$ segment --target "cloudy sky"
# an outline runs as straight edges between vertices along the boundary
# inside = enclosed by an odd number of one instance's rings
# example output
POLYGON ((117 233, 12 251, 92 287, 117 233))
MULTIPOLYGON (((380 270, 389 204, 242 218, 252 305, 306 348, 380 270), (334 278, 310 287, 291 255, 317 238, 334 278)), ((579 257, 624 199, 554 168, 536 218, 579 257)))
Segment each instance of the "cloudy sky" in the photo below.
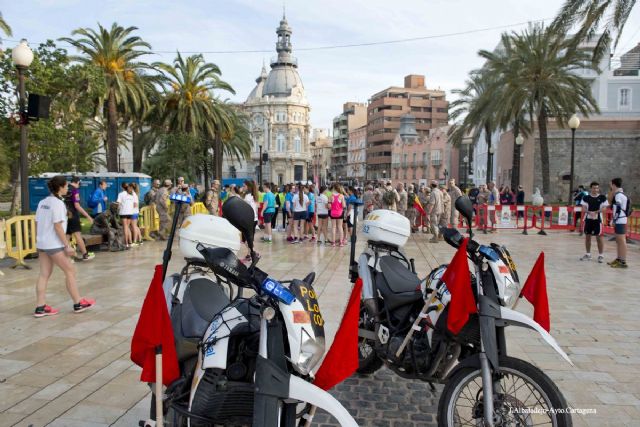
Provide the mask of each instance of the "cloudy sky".
MULTIPOLYGON (((427 87, 449 90, 463 86, 467 72, 481 65, 477 50, 494 48, 502 31, 515 31, 526 27, 526 22, 553 18, 561 4, 559 0, 408 0, 395 1, 366 0, 286 0, 286 16, 293 30, 292 41, 300 72, 312 109, 312 124, 318 128, 330 128, 333 117, 340 113, 344 101, 365 101, 374 93, 392 85, 401 85, 406 74, 425 74, 427 87), (419 41, 368 46, 305 51, 296 49, 387 41, 433 36, 419 41)), ((183 52, 205 52, 206 59, 217 64, 223 72, 223 78, 235 88, 237 94, 228 97, 236 101, 244 100, 253 87, 262 65, 275 55, 276 28, 282 15, 283 0, 211 0, 207 1, 125 0, 25 0, 3 2, 0 11, 13 29, 13 40, 27 38, 32 44, 68 35, 77 27, 95 27, 97 22, 109 27, 113 20, 124 26, 134 25, 139 28, 138 34, 151 44, 154 52, 146 61, 172 61, 176 50, 183 52), (246 53, 212 53, 247 50, 264 52, 246 53)), ((640 41, 640 7, 636 7, 627 24, 617 54, 629 49, 640 41)), ((8 47, 16 43, 11 40, 4 40, 8 47)))

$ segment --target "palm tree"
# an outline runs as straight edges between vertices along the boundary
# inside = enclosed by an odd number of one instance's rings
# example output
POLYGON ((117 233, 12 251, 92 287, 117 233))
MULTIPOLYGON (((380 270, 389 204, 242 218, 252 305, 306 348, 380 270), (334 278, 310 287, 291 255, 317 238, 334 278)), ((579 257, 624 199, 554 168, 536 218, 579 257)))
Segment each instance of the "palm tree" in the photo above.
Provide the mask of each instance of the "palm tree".
MULTIPOLYGON (((160 106, 162 121, 170 132, 180 132, 196 136, 202 141, 203 158, 206 159, 210 148, 214 149, 216 164, 220 163, 220 170, 216 167, 215 177, 221 178, 221 163, 223 150, 232 155, 247 156, 250 151, 244 148, 247 144, 245 138, 237 138, 243 134, 242 127, 246 127, 230 105, 214 95, 216 91, 224 91, 235 94, 233 88, 227 83, 220 79, 221 71, 215 64, 205 62, 203 55, 193 55, 184 59, 179 52, 173 64, 153 63, 154 67, 162 72, 161 80, 165 91, 165 96, 160 106)), ((204 161, 203 168, 206 185, 208 180, 208 162, 204 161)))
POLYGON ((98 68, 101 72, 105 81, 106 91, 103 95, 102 100, 106 100, 107 134, 106 144, 107 160, 107 167, 109 171, 117 171, 118 121, 118 105, 126 112, 130 108, 138 108, 147 102, 141 73, 147 65, 138 61, 140 57, 149 53, 150 45, 137 36, 131 35, 138 27, 123 28, 114 22, 109 30, 98 23, 98 30, 87 28, 81 28, 73 31, 72 35, 79 38, 62 38, 61 40, 67 42, 78 49, 83 55, 72 58, 84 64, 89 64, 98 68))
POLYGON ((473 142, 477 141, 483 131, 488 150, 487 157, 487 179, 492 180, 492 157, 489 153, 491 146, 491 136, 497 128, 497 119, 493 110, 487 106, 487 101, 490 97, 485 96, 492 85, 493 76, 485 70, 476 70, 471 72, 464 88, 451 90, 453 94, 459 97, 449 105, 450 112, 449 117, 454 123, 448 130, 449 142, 458 148, 462 143, 463 139, 470 137, 473 142))
POLYGON ((8 36, 12 36, 12 31, 10 27, 7 23, 3 18, 2 13, 0 13, 0 30, 6 34, 8 36))
POLYGON ((587 39, 591 39, 600 33, 596 46, 593 52, 593 63, 598 63, 613 42, 613 51, 617 46, 621 35, 631 11, 637 0, 566 0, 558 15, 552 24, 552 28, 561 33, 566 33, 578 23, 579 29, 575 38, 578 43, 587 39))
MULTIPOLYGON (((526 106, 532 118, 536 118, 539 135, 543 192, 549 195, 550 183, 549 151, 547 133, 547 120, 554 117, 559 126, 564 127, 572 113, 579 112, 586 117, 593 112, 600 112, 591 92, 590 83, 578 75, 577 71, 583 69, 589 62, 590 54, 583 50, 576 49, 573 40, 567 38, 561 33, 556 33, 552 27, 546 28, 535 24, 520 34, 513 33, 508 43, 512 64, 504 69, 504 73, 496 76, 503 88, 518 88, 510 94, 506 89, 507 96, 499 102, 504 103, 504 109, 511 117, 526 106)), ((589 68, 598 71, 594 64, 590 64, 589 68)))
POLYGON ((531 120, 527 121, 527 115, 531 116, 532 112, 530 97, 526 87, 520 84, 518 80, 511 77, 521 73, 522 63, 518 62, 511 36, 505 32, 501 38, 501 42, 498 48, 493 51, 482 50, 477 53, 486 60, 484 68, 487 72, 500 77, 492 79, 492 85, 484 94, 486 99, 481 102, 495 113, 498 128, 502 130, 513 129, 513 146, 511 188, 515 189, 520 183, 520 154, 515 139, 521 134, 525 137, 531 134, 531 120))
POLYGON ((218 133, 219 137, 214 146, 214 155, 215 167, 214 174, 217 179, 222 179, 222 168, 223 154, 239 161, 247 158, 250 154, 252 142, 248 126, 248 117, 231 104, 226 102, 222 105, 225 107, 228 121, 222 122, 223 126, 218 133))

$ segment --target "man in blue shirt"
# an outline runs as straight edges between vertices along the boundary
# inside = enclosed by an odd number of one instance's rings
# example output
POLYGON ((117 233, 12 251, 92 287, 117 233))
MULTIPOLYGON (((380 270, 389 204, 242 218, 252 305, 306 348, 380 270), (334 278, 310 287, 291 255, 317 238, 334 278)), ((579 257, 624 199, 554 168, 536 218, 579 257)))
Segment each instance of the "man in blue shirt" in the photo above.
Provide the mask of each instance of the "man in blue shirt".
POLYGON ((199 193, 195 183, 192 183, 189 189, 190 194, 192 199, 194 202, 197 200, 199 193))
POLYGON ((92 208, 92 215, 94 218, 101 213, 106 212, 106 204, 108 200, 106 193, 107 183, 103 179, 99 184, 90 197, 88 203, 88 207, 92 208))
POLYGON ((263 210, 262 215, 264 219, 265 233, 266 235, 261 238, 266 243, 272 243, 272 219, 276 212, 276 199, 274 194, 271 190, 271 185, 268 183, 264 183, 263 188, 265 192, 263 198, 263 210))

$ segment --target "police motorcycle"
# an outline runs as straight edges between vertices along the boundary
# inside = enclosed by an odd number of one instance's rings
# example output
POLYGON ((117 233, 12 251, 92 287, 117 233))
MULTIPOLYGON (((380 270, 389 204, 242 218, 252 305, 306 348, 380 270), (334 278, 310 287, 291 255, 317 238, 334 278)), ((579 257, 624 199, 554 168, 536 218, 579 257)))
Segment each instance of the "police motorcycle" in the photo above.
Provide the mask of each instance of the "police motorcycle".
MULTIPOLYGON (((531 364, 508 355, 505 328, 510 325, 533 329, 568 363, 573 364, 551 335, 528 316, 513 310, 521 290, 518 273, 507 248, 494 243, 484 246, 473 240, 470 226, 466 253, 473 264, 471 283, 477 310, 458 334, 454 336, 447 328, 446 323, 451 295, 442 279, 447 265, 436 267, 425 279, 419 279, 415 271, 414 260, 406 257, 401 250, 410 235, 410 221, 395 212, 378 209, 369 214, 363 225, 363 233, 368 239, 367 248, 350 267, 351 280, 361 279, 363 284, 359 330, 359 374, 374 373, 384 364, 401 377, 429 382, 434 391, 433 383, 445 384, 438 406, 438 426, 531 426, 535 425, 572 426, 565 399, 553 381, 539 369, 531 364)), ((471 201, 463 196, 455 200, 455 207, 471 225, 473 212, 471 201)), ((448 245, 459 248, 464 238, 456 229, 442 229, 444 237, 448 245)))
MULTIPOLYGON (((165 389, 162 399, 165 425, 182 427, 231 426, 277 427, 282 426, 308 425, 309 413, 317 407, 328 411, 342 426, 355 427, 357 423, 340 403, 328 393, 312 384, 312 369, 316 368, 325 353, 324 323, 312 284, 316 275, 312 272, 304 279, 278 282, 256 267, 257 259, 253 247, 255 229, 253 209, 238 197, 232 197, 223 204, 223 218, 209 215, 194 215, 184 220, 180 230, 180 246, 187 262, 181 273, 166 278, 164 286, 168 299, 181 377, 165 389), (242 236, 248 245, 253 261, 248 267, 236 257, 242 236), (247 288, 253 296, 242 295, 247 288)), ((176 213, 164 258, 165 270, 171 255, 170 249, 177 223, 176 213)), ((151 419, 139 425, 155 426, 155 393, 151 403, 151 419)))

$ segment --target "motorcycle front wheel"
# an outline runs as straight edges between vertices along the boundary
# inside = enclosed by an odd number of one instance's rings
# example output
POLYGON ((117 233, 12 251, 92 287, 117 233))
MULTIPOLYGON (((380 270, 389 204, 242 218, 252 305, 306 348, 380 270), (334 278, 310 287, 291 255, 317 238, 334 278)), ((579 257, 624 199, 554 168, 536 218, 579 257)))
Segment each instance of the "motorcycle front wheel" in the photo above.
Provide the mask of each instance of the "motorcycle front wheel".
MULTIPOLYGON (((561 392, 549 377, 536 367, 519 359, 507 357, 500 359, 500 371, 502 375, 500 381, 501 389, 494 401, 494 426, 539 426, 572 427, 571 413, 566 413, 568 406, 561 392)), ((462 426, 483 426, 482 380, 480 367, 461 368, 446 384, 439 402, 438 413, 438 425, 443 427, 462 426)))

